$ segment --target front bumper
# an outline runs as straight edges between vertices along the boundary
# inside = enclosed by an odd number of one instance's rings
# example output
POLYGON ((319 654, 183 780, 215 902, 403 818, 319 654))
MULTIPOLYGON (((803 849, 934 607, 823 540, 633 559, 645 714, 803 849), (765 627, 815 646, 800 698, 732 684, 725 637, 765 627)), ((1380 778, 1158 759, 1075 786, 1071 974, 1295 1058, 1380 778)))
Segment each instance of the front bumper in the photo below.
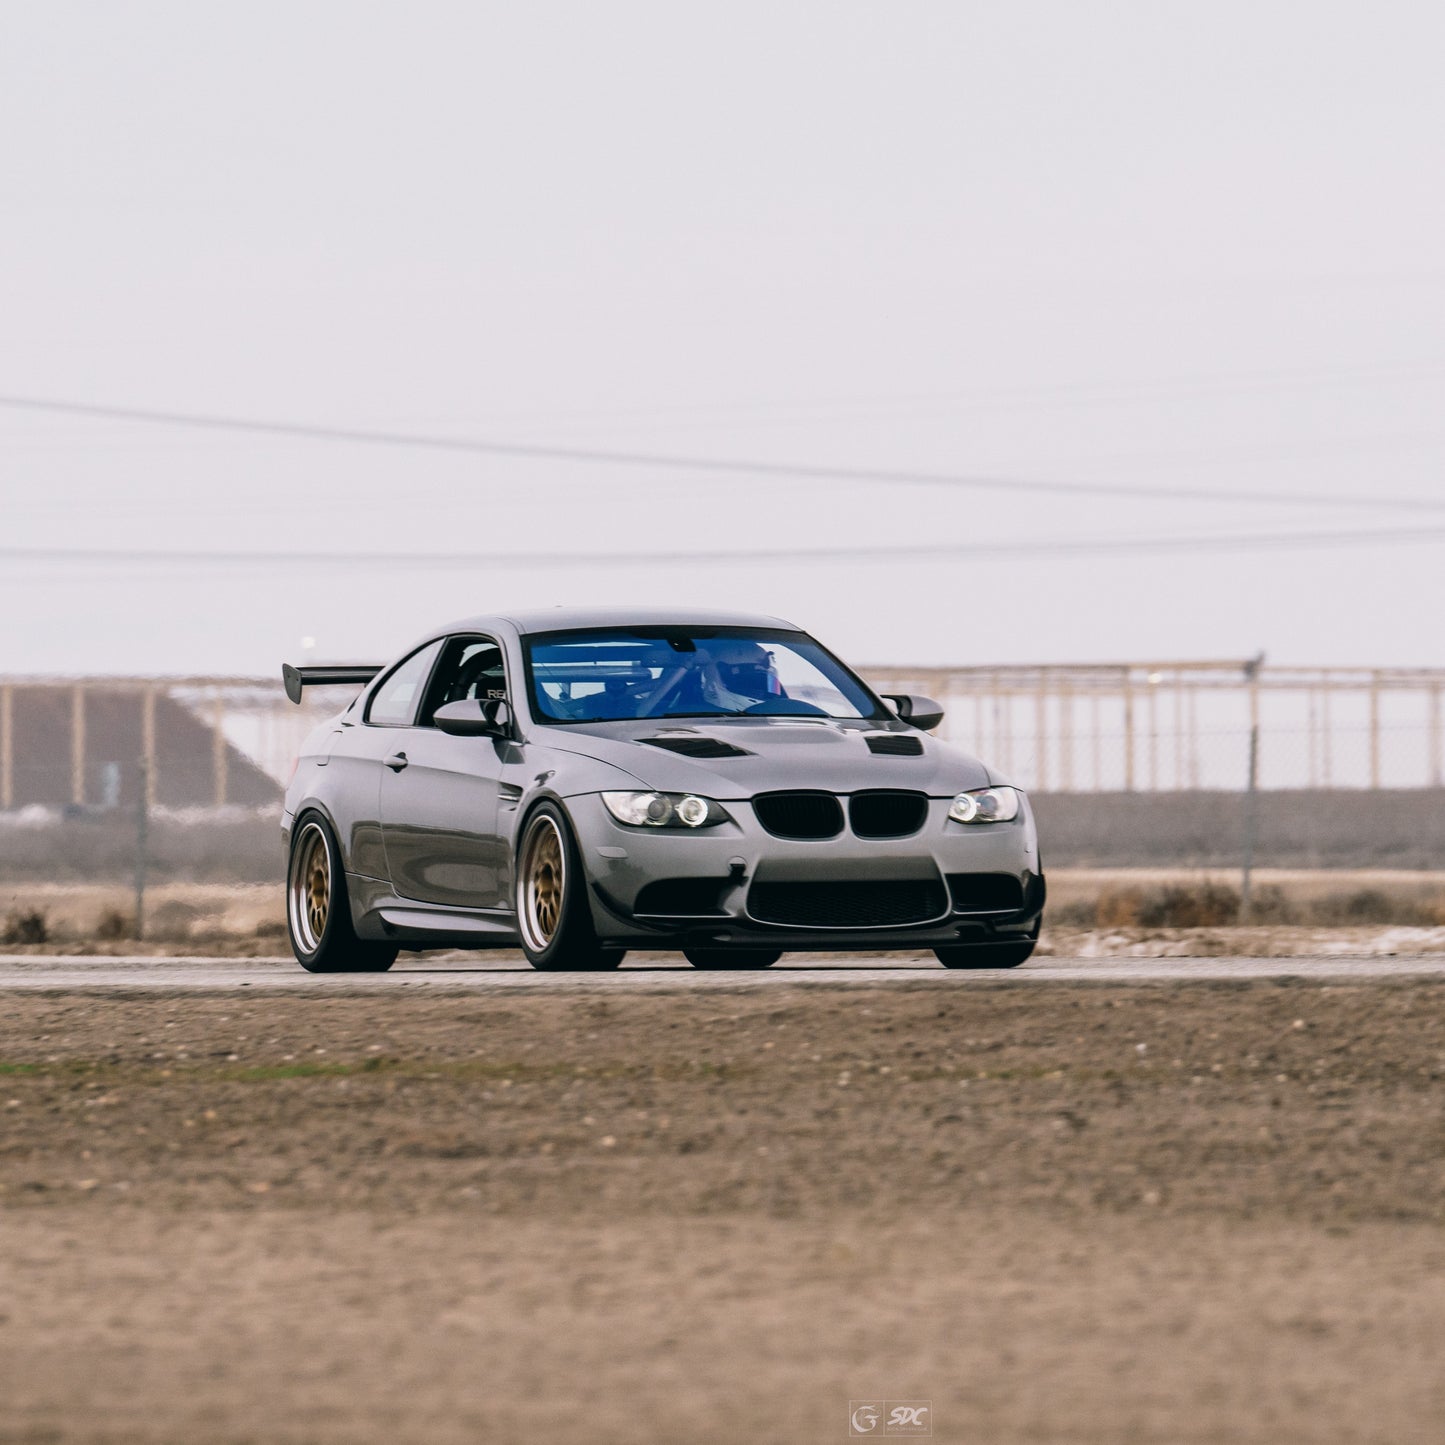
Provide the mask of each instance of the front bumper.
POLYGON ((614 821, 595 793, 566 799, 588 880, 593 922, 600 938, 633 949, 768 947, 789 951, 912 949, 1025 938, 1036 934, 1045 894, 1035 827, 1027 802, 1019 818, 1007 824, 961 825, 947 819, 949 799, 931 799, 925 825, 913 836, 895 839, 862 839, 847 831, 829 840, 788 840, 766 833, 747 802, 725 802, 733 821, 697 831, 627 827, 614 821), (835 920, 810 918, 806 906, 796 916, 804 921, 782 923, 759 899, 809 895, 809 889, 837 898, 906 894, 923 901, 918 915, 901 922, 879 913, 879 921, 857 924, 868 908, 843 907, 835 920), (983 898, 959 879, 1001 879, 1001 898, 983 898), (682 882, 687 888, 652 887, 682 882))

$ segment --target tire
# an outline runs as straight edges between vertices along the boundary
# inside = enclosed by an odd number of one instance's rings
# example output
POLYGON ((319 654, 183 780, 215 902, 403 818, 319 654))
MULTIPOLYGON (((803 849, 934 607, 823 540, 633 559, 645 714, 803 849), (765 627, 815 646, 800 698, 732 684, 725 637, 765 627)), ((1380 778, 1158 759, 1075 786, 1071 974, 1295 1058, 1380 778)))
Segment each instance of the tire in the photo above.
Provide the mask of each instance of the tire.
POLYGON ((935 955, 946 968, 972 969, 997 969, 1017 967, 1026 962, 1035 950, 1036 941, 1030 939, 1018 942, 949 946, 934 949, 935 955))
POLYGON ((305 970, 318 973, 377 972, 390 970, 400 950, 395 945, 359 939, 354 931, 344 871, 340 864, 340 852, 329 826, 318 814, 306 814, 293 831, 288 863, 287 898, 288 935, 295 958, 305 970))
POLYGON ((782 955, 782 951, 759 948, 740 949, 683 949, 683 955, 693 967, 701 969, 758 969, 772 966, 782 955))
POLYGON ((586 895, 586 881, 570 823, 560 807, 549 801, 541 803, 527 820, 518 845, 514 874, 517 923, 522 949, 530 964, 538 970, 609 970, 617 967, 623 955, 619 950, 604 950, 594 930, 586 895))

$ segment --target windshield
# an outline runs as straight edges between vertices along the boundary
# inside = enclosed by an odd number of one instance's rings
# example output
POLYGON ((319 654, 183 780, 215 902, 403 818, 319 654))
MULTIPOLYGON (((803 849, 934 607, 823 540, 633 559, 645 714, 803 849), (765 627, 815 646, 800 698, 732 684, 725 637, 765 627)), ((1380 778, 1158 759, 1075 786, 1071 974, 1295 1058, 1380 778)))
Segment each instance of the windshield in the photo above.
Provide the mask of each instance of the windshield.
POLYGON ((597 630, 532 635, 523 639, 535 712, 539 718, 561 722, 683 717, 799 715, 854 719, 879 715, 879 705, 852 674, 816 642, 802 633, 742 628, 597 630))

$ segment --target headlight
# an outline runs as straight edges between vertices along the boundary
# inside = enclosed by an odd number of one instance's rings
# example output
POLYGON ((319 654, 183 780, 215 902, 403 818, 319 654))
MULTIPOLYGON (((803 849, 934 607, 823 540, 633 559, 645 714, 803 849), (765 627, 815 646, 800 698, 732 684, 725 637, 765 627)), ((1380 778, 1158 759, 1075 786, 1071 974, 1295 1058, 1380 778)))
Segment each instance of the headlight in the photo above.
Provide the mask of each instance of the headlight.
POLYGON ((640 827, 697 829, 730 821, 730 815, 715 801, 700 796, 652 792, 602 792, 601 797, 611 816, 622 824, 640 827))
POLYGON ((991 788, 960 793, 954 799, 949 810, 949 819, 960 823, 977 824, 1006 822, 1017 818, 1021 809, 1021 797, 1017 790, 1007 785, 991 788))

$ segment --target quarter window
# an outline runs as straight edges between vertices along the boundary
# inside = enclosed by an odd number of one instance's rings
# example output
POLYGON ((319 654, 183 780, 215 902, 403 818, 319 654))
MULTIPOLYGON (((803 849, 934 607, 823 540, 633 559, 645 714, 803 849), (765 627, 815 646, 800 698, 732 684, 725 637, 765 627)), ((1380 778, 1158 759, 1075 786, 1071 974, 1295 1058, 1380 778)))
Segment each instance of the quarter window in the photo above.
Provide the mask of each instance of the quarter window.
POLYGON ((397 666, 380 685, 373 695, 367 714, 367 722, 387 726, 409 726, 415 718, 422 694, 442 645, 438 640, 423 648, 397 666))

